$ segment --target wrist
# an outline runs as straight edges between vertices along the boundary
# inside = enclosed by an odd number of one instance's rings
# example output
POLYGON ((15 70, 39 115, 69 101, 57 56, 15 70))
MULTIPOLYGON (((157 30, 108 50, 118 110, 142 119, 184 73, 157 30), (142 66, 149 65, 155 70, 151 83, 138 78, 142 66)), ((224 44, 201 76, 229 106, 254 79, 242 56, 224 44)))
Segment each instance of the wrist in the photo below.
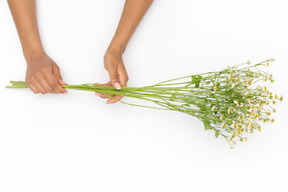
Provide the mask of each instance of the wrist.
POLYGON ((106 51, 106 53, 113 53, 121 55, 123 55, 125 50, 125 46, 114 44, 110 44, 106 51))
POLYGON ((46 55, 46 54, 43 48, 39 48, 37 49, 33 49, 25 51, 23 51, 24 56, 27 63, 29 63, 31 59, 36 58, 34 57, 38 57, 42 55, 46 55))

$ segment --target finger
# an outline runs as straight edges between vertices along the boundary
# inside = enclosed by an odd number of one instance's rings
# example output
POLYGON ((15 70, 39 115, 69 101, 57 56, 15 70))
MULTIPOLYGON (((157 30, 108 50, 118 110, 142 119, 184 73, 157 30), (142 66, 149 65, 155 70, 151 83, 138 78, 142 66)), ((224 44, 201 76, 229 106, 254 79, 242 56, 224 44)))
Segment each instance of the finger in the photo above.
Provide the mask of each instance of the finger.
POLYGON ((129 79, 128 75, 125 68, 124 64, 122 65, 120 65, 119 68, 119 73, 118 71, 119 75, 119 79, 122 86, 127 86, 127 83, 129 79))
POLYGON ((112 83, 110 81, 107 83, 102 84, 98 83, 94 83, 95 85, 108 86, 112 86, 112 83))
POLYGON ((36 94, 40 93, 39 92, 34 85, 29 82, 27 82, 28 87, 36 94))
MULTIPOLYGON (((95 92, 95 95, 101 98, 106 98, 104 99, 109 98, 111 97, 107 97, 109 96, 102 94, 104 93, 95 92)), ((111 96, 112 96, 112 95, 111 94, 111 96)))
POLYGON ((100 93, 99 92, 95 92, 95 95, 99 97, 101 97, 100 93))
POLYGON ((31 80, 30 80, 32 85, 42 94, 46 94, 47 92, 46 91, 36 79, 37 78, 31 78, 31 80))
POLYGON ((46 92, 47 93, 53 93, 54 91, 50 86, 47 81, 45 77, 43 76, 45 75, 40 74, 42 75, 38 75, 35 77, 36 79, 46 92))
POLYGON ((55 77, 60 84, 66 84, 68 83, 64 82, 61 75, 59 66, 56 64, 55 63, 52 67, 52 71, 55 77))
MULTIPOLYGON (((103 98, 110 98, 106 103, 109 104, 115 103, 119 100, 122 99, 123 96, 119 96, 107 94, 105 95, 101 93, 97 92, 95 94, 100 97, 103 98), (115 100, 116 98, 118 100, 115 100), (111 98, 112 96, 113 98, 111 98), (113 99, 114 97, 115 99, 113 99), (107 96, 108 95, 110 96, 107 96)), ((126 72, 125 69, 121 77, 119 74, 119 76, 120 82, 124 82, 122 83, 121 83, 124 87, 125 86, 127 85, 128 77, 126 72), (120 77, 121 78, 124 80, 121 81, 120 77)), ((94 83, 97 85, 112 86, 111 80, 110 82, 109 82, 105 84, 94 83)))
MULTIPOLYGON (((119 66, 119 78, 121 85, 126 87, 127 85, 128 79, 129 79, 124 65, 125 64, 119 66)), ((113 97, 116 99, 110 98, 107 102, 107 104, 110 104, 115 103, 122 99, 124 97, 122 96, 117 96, 119 95, 113 97)))
POLYGON ((123 98, 123 96, 113 96, 114 97, 108 100, 107 102, 107 104, 112 104, 117 102, 123 98), (114 100, 113 98, 115 98, 114 100), (115 100, 116 99, 116 100, 115 100))
POLYGON ((110 77, 110 80, 114 88, 119 89, 121 89, 121 85, 119 81, 118 76, 117 67, 112 67, 107 69, 110 77))
MULTIPOLYGON (((105 94, 99 92, 95 92, 95 95, 102 98, 108 98, 110 97, 106 96, 110 94, 105 95, 105 94)), ((98 83, 94 83, 95 85, 108 86, 112 86, 112 83, 110 82, 102 84, 98 83)), ((112 96, 111 94, 110 96, 112 96)))
POLYGON ((49 85, 54 91, 54 93, 67 93, 67 91, 60 85, 55 76, 51 73, 46 73, 44 76, 46 80, 49 85))

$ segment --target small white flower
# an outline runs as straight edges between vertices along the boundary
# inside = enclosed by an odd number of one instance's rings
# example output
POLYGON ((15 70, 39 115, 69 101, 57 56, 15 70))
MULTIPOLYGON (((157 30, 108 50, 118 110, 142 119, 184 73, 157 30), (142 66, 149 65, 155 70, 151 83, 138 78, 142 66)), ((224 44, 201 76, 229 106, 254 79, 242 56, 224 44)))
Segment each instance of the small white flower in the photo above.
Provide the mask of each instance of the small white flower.
POLYGON ((229 114, 233 111, 232 110, 230 107, 228 110, 228 114, 229 114))
POLYGON ((239 105, 239 101, 238 100, 234 100, 234 103, 237 105, 239 105))
POLYGON ((246 92, 244 97, 245 99, 249 96, 249 92, 246 92))
POLYGON ((214 111, 216 110, 216 107, 214 105, 211 110, 214 111))

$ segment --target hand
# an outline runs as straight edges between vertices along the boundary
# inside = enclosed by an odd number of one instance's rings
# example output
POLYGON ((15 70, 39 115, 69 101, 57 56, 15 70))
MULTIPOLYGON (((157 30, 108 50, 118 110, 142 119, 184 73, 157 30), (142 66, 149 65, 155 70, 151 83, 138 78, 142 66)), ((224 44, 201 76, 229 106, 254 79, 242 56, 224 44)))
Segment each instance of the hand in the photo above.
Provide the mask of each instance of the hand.
POLYGON ((28 60, 27 61, 26 82, 28 86, 33 92, 37 94, 39 92, 43 94, 50 93, 67 93, 66 89, 65 89, 59 84, 66 84, 62 79, 60 72, 59 66, 47 55, 45 53, 41 53, 33 56, 28 60))
MULTIPOLYGON (((122 55, 119 53, 111 51, 107 51, 104 57, 104 64, 105 68, 108 72, 110 77, 110 81, 107 83, 103 84, 95 83, 97 85, 112 86, 117 89, 121 89, 121 86, 127 86, 128 78, 128 76, 123 62, 122 55)), ((110 98, 109 100, 108 99, 107 104, 110 104, 115 103, 123 97, 121 96, 109 95, 109 97, 103 94, 101 93, 96 92, 96 95, 102 98, 106 98, 110 98), (116 99, 113 99, 111 97, 112 97, 116 99)))

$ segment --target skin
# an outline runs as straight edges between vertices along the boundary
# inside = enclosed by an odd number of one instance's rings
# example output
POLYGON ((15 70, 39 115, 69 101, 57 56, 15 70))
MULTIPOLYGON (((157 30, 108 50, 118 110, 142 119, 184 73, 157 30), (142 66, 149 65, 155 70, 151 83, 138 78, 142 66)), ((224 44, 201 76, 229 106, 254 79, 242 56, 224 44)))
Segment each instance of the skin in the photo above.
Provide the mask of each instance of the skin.
MULTIPOLYGON (((49 93, 67 93, 67 90, 61 87, 61 84, 66 84, 62 79, 59 66, 46 54, 42 45, 39 33, 37 21, 35 0, 8 0, 8 2, 17 30, 21 43, 24 57, 25 57, 27 65, 26 76, 25 80, 31 90, 35 93, 40 93, 44 94, 49 93)), ((123 86, 127 86, 128 77, 122 57, 125 51, 127 45, 134 32, 150 6, 154 0, 126 0, 124 7, 117 29, 111 42, 104 56, 104 68, 109 72, 110 81, 102 85, 112 86, 119 90, 123 86)), ((109 98, 107 104, 115 103, 123 97, 120 96, 109 95, 118 100, 112 99, 100 93, 96 93, 96 95, 102 98, 109 98)))

